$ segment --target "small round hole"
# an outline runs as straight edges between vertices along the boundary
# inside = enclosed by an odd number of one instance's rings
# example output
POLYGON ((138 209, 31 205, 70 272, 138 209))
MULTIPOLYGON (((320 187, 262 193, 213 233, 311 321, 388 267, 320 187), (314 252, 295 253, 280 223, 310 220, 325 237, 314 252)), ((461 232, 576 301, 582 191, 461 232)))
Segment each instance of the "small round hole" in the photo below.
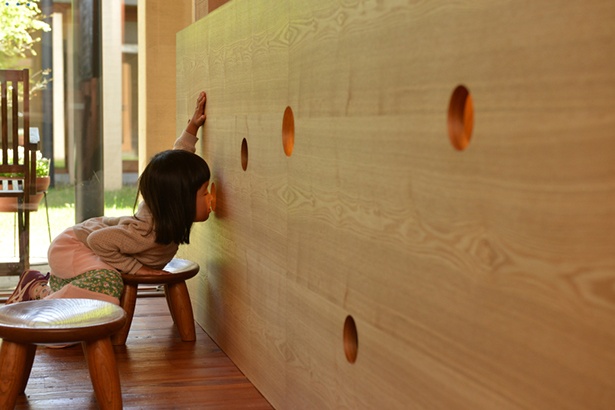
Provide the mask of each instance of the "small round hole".
POLYGON ((293 150, 294 144, 295 131, 294 126, 294 117, 293 112, 290 106, 287 106, 284 112, 282 130, 283 145, 286 156, 291 156, 293 150))
POLYGON ((343 334, 344 349, 347 361, 353 363, 356 361, 358 353, 358 336, 355 322, 351 315, 348 315, 345 320, 343 334))
POLYGON ((473 107, 473 101, 468 89, 464 85, 459 85, 453 92, 450 101, 448 113, 448 130, 451 143, 456 150, 464 150, 469 144, 472 135, 474 118, 473 107))
POLYGON ((213 212, 215 212, 216 206, 216 186, 214 182, 212 182, 210 188, 211 200, 210 204, 212 213, 213 212))
POLYGON ((241 149, 241 162, 242 168, 245 172, 246 171, 248 163, 248 147, 247 140, 244 138, 242 142, 241 149))

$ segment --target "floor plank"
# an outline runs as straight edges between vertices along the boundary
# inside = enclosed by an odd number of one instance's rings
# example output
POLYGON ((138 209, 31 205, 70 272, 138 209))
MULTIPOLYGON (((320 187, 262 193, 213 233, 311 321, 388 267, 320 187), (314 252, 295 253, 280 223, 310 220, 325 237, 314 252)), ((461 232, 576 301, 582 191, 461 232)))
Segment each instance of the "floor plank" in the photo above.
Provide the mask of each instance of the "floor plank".
MULTIPOLYGON (((193 343, 182 342, 173 324, 167 309, 165 299, 160 297, 138 298, 135 316, 126 346, 115 349, 121 378, 124 409, 273 409, 270 405, 214 342, 197 325, 197 341, 193 343)), ((18 398, 16 409, 96 409, 97 405, 80 345, 62 349, 39 347, 25 394, 18 398)))

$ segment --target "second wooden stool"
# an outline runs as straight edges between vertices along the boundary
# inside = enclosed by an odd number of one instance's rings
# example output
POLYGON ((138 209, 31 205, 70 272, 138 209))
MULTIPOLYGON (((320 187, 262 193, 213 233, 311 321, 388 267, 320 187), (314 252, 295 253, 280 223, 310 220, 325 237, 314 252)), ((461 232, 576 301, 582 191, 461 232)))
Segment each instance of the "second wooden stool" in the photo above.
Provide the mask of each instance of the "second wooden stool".
POLYGON ((0 349, 0 409, 13 409, 18 395, 24 392, 30 375, 38 344, 50 344, 82 342, 88 368, 98 404, 101 409, 122 409, 122 399, 119 375, 110 338, 111 334, 123 326, 125 319, 125 312, 119 307, 108 302, 86 299, 54 299, 29 301, 0 306, 0 336, 3 340, 0 349))
POLYGON ((124 285, 124 290, 120 302, 126 313, 127 319, 123 328, 112 337, 112 344, 117 345, 125 345, 134 314, 139 284, 145 284, 164 285, 167 302, 171 315, 181 337, 182 341, 196 341, 196 336, 193 312, 189 295, 185 281, 195 276, 200 269, 199 265, 189 260, 175 258, 162 269, 170 273, 163 275, 134 275, 122 274, 124 285))

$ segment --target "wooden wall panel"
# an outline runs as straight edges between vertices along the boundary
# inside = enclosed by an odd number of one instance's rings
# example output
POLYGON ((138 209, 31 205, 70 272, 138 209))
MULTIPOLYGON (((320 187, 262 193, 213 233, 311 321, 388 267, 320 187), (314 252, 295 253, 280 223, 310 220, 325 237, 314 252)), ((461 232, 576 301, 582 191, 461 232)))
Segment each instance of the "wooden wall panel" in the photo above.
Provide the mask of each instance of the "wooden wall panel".
POLYGON ((208 222, 194 227, 192 243, 180 253, 201 263, 202 273, 189 285, 198 321, 276 408, 585 408, 606 409, 615 406, 615 206, 615 53, 615 4, 609 1, 569 2, 460 2, 235 0, 177 34, 178 118, 189 118, 199 89, 208 90, 208 119, 199 151, 211 165, 218 194, 217 210, 208 222), (447 111, 454 88, 463 84, 470 90, 474 106, 474 131, 467 149, 454 149, 447 134, 447 111), (343 328, 348 315, 354 319, 359 337, 356 363, 346 361, 343 328), (287 105, 294 111, 295 143, 291 156, 285 155, 282 143, 282 118, 287 105), (247 170, 242 170, 242 140, 248 143, 247 170))

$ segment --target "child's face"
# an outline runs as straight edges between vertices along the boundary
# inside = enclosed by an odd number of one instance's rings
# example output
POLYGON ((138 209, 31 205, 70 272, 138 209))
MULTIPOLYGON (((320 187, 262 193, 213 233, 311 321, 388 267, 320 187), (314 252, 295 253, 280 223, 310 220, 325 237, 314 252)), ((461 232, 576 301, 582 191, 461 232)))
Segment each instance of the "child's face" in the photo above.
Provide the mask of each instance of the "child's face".
POLYGON ((197 191, 196 200, 196 209, 195 222, 201 222, 207 220, 211 211, 211 200, 212 198, 209 192, 209 182, 207 182, 197 191))

